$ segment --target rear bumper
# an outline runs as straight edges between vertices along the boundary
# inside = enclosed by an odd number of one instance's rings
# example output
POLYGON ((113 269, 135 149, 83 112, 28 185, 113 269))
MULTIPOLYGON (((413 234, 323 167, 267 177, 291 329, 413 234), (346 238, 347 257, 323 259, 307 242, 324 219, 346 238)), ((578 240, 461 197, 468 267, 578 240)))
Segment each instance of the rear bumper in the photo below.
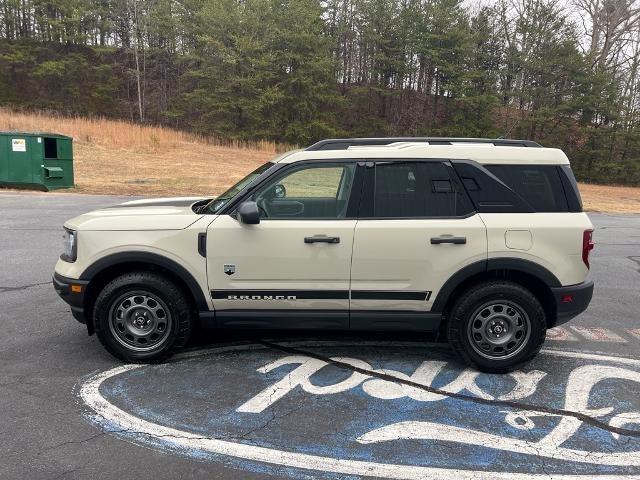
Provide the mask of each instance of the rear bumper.
POLYGON ((565 287, 551 288, 557 307, 557 317, 555 325, 560 325, 568 321, 586 310, 592 298, 594 286, 593 280, 582 283, 565 287))
POLYGON ((55 272, 52 280, 54 288, 60 297, 70 306, 72 314, 75 319, 82 323, 86 323, 84 308, 84 297, 88 281, 81 280, 64 277, 55 272))

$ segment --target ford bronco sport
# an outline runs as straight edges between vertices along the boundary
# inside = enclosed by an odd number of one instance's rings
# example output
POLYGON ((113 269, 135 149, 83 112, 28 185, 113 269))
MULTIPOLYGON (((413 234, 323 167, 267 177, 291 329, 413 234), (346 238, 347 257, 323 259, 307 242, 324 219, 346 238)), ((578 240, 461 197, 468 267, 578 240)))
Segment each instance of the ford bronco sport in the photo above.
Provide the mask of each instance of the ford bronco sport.
POLYGON ((484 371, 502 372, 531 359, 541 349, 546 329, 565 322, 585 310, 592 296, 593 284, 588 277, 593 226, 583 210, 577 185, 564 152, 531 141, 439 138, 325 139, 304 150, 288 152, 259 167, 217 198, 181 198, 132 201, 79 216, 65 223, 65 250, 55 268, 54 286, 73 312, 113 355, 130 362, 158 362, 186 343, 196 323, 219 328, 266 328, 430 331, 443 333, 465 361, 484 371))

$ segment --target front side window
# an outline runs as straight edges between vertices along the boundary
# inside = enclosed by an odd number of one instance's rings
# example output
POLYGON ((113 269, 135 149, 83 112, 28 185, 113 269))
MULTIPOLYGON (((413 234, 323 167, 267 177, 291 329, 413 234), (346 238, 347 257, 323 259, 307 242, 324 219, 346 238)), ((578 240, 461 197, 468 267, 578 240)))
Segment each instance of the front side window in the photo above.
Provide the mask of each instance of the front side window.
POLYGON ((326 164, 309 164, 288 169, 256 192, 254 198, 259 208, 262 219, 322 219, 345 218, 356 168, 355 163, 338 164, 334 163, 326 164))
POLYGON ((444 162, 399 162, 380 162, 375 165, 375 185, 373 215, 377 218, 411 218, 434 217, 451 217, 465 215, 474 211, 465 193, 461 191, 451 173, 451 169, 444 162))

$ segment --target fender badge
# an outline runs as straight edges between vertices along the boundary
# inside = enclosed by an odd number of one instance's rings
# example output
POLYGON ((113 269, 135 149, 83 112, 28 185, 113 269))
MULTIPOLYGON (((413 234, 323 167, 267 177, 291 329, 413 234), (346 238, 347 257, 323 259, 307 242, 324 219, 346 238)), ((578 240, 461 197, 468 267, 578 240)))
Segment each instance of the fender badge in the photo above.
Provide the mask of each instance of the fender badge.
POLYGON ((229 276, 234 274, 236 270, 236 266, 233 264, 225 264, 223 268, 224 273, 229 276))

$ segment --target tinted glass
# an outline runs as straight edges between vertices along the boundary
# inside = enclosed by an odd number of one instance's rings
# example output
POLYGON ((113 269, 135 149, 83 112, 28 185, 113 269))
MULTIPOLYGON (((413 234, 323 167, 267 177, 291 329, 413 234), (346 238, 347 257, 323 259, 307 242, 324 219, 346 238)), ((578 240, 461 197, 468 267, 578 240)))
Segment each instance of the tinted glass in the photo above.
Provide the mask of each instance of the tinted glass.
POLYGON ((254 197, 257 203, 263 219, 320 219, 345 218, 356 167, 355 163, 343 164, 313 164, 290 168, 259 189, 254 197))
POLYGON ((344 168, 340 166, 322 168, 308 168, 294 172, 279 181, 279 184, 285 187, 287 197, 302 198, 335 198, 337 194, 344 168))
POLYGON ((491 165, 486 168, 495 175, 529 204, 536 212, 565 212, 569 210, 559 174, 555 166, 551 165, 491 165))
POLYGON ((205 207, 204 211, 213 214, 219 212, 222 208, 225 205, 240 192, 251 184, 257 179, 274 164, 269 161, 249 174, 223 193, 213 200, 205 207))
POLYGON ((522 198, 492 173, 483 166, 474 161, 466 160, 453 160, 452 163, 460 178, 465 189, 475 206, 477 211, 481 213, 532 213, 536 211, 522 198))
POLYGON ((451 169, 444 162, 399 162, 389 163, 381 162, 376 164, 375 179, 374 208, 374 216, 378 218, 410 218, 433 217, 450 217, 468 214, 473 210, 465 193, 460 191, 455 180, 451 175, 451 169))

